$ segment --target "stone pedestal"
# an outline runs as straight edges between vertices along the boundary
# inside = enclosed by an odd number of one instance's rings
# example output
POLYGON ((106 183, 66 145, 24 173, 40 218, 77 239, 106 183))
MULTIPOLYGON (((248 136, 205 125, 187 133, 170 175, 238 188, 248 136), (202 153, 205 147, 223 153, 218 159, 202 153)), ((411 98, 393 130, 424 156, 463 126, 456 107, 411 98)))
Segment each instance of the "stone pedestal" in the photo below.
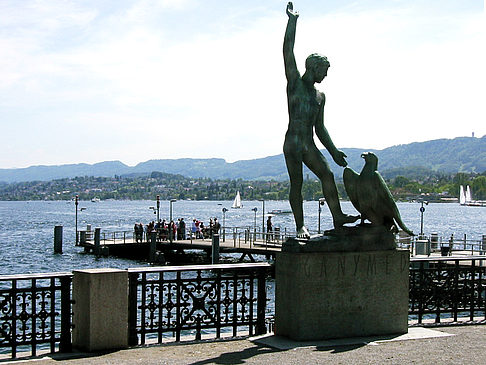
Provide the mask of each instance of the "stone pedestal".
POLYGON ((127 270, 109 269, 91 269, 73 271, 73 298, 75 302, 73 309, 74 315, 73 320, 74 324, 73 333, 73 347, 84 350, 89 351, 124 348, 128 347, 128 274, 127 270))
POLYGON ((276 253, 276 304, 275 333, 296 340, 310 340, 407 333, 408 325, 409 252, 404 250, 386 250, 382 251, 350 252, 307 252, 303 253, 287 252, 276 253))

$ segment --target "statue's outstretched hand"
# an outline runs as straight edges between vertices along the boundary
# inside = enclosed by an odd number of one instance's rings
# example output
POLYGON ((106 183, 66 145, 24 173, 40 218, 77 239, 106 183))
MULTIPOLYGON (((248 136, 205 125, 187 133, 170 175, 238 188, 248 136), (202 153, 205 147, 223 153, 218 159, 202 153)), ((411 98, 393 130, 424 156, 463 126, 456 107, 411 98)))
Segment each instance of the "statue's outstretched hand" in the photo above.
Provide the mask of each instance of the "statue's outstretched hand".
POLYGON ((286 10, 286 12, 289 18, 298 18, 299 14, 298 12, 293 10, 293 4, 292 2, 288 2, 286 10))
POLYGON ((348 156, 345 153, 339 150, 337 150, 332 156, 335 162, 340 166, 345 167, 347 166, 347 161, 344 159, 348 156))

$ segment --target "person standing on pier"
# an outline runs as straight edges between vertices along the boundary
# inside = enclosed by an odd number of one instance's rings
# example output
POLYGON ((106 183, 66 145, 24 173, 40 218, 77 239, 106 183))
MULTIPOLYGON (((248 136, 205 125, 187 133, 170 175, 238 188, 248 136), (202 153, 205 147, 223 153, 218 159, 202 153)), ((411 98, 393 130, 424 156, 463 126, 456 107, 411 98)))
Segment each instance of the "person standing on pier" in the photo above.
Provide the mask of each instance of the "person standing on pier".
POLYGON ((305 64, 306 70, 302 77, 298 71, 294 54, 294 47, 297 21, 299 14, 293 10, 293 3, 289 2, 286 10, 288 21, 284 39, 283 50, 285 73, 287 80, 287 93, 289 122, 283 147, 285 159, 290 179, 290 190, 289 199, 296 225, 297 236, 303 238, 310 238, 309 232, 304 224, 302 191, 303 177, 303 163, 321 180, 323 194, 330 208, 335 228, 351 223, 357 220, 360 216, 350 216, 343 213, 340 206, 334 177, 326 160, 315 144, 313 134, 314 129, 318 138, 329 152, 336 164, 343 167, 347 166, 344 153, 336 148, 324 125, 324 115, 325 95, 315 89, 314 84, 322 82, 326 76, 330 63, 326 57, 315 53, 310 55, 306 60, 305 64))
POLYGON ((180 218, 179 227, 181 234, 181 239, 184 240, 186 239, 186 225, 184 219, 185 218, 180 218))
POLYGON ((193 219, 191 226, 192 237, 197 238, 197 230, 196 219, 193 219))
POLYGON ((273 225, 271 219, 271 215, 269 215, 266 223, 267 227, 267 234, 266 241, 269 242, 273 238, 272 235, 273 225))
POLYGON ((214 218, 213 230, 213 234, 219 234, 219 233, 221 226, 217 218, 214 218))

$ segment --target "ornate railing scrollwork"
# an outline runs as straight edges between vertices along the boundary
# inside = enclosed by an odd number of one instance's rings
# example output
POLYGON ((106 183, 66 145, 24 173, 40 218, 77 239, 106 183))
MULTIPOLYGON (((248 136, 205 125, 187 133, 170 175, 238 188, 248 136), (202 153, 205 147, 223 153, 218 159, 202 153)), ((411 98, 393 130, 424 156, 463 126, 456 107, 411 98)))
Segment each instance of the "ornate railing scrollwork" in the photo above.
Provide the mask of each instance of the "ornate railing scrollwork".
POLYGON ((32 357, 36 355, 38 347, 50 348, 50 352, 55 352, 57 347, 62 351, 69 351, 71 347, 71 289, 72 273, 53 273, 51 274, 34 274, 11 276, 0 276, 0 350, 5 349, 11 353, 12 358, 16 358, 18 351, 24 351, 30 349, 32 357))
POLYGON ((132 345, 145 343, 146 337, 157 334, 159 344, 164 337, 174 337, 176 341, 181 341, 181 336, 190 335, 197 340, 210 332, 218 339, 223 331, 231 332, 231 336, 237 336, 239 332, 246 331, 249 335, 265 333, 265 310, 266 300, 265 279, 271 267, 268 263, 257 263, 255 264, 206 265, 186 267, 170 267, 142 270, 129 270, 129 299, 130 303, 129 314, 130 341, 132 345))
POLYGON ((421 324, 424 318, 433 318, 438 323, 448 315, 456 323, 459 317, 467 316, 470 321, 479 316, 486 317, 486 303, 485 299, 486 289, 486 259, 477 257, 457 258, 430 258, 412 260, 410 268, 409 293, 409 316, 417 317, 417 322, 421 324))

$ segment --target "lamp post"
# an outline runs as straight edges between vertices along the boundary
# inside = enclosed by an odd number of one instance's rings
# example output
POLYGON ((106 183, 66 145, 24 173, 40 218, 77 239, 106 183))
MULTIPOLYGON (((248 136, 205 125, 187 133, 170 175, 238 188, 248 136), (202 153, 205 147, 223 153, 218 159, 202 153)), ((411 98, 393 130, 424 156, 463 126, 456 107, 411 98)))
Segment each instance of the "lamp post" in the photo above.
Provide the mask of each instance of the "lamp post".
POLYGON ((260 199, 258 200, 262 202, 262 239, 265 239, 264 235, 265 229, 265 201, 264 199, 260 199))
POLYGON ((325 203, 325 198, 319 198, 318 203, 318 234, 322 233, 321 232, 321 214, 322 208, 321 208, 325 203))
POLYGON ((225 215, 228 210, 228 209, 224 207, 222 208, 223 218, 223 242, 225 242, 225 215))
POLYGON ((172 229, 172 203, 176 202, 178 200, 174 199, 170 199, 169 204, 170 202, 170 209, 169 230, 169 240, 171 244, 173 242, 172 229))
POLYGON ((75 226, 76 236, 75 241, 77 246, 79 244, 78 229, 78 211, 79 197, 77 194, 75 197, 75 226))
MULTIPOLYGON (((254 211, 254 242, 256 239, 256 217, 258 209, 259 208, 255 207, 251 210, 254 211)), ((250 239, 251 241, 251 238, 250 239)))
POLYGON ((423 201, 422 199, 421 204, 420 210, 421 214, 421 227, 420 234, 421 238, 422 238, 424 234, 423 229, 424 221, 423 221, 425 209, 424 204, 427 205, 428 205, 428 201, 423 201))
POLYGON ((157 217, 157 223, 161 222, 160 221, 160 195, 157 195, 156 197, 156 201, 157 217))

